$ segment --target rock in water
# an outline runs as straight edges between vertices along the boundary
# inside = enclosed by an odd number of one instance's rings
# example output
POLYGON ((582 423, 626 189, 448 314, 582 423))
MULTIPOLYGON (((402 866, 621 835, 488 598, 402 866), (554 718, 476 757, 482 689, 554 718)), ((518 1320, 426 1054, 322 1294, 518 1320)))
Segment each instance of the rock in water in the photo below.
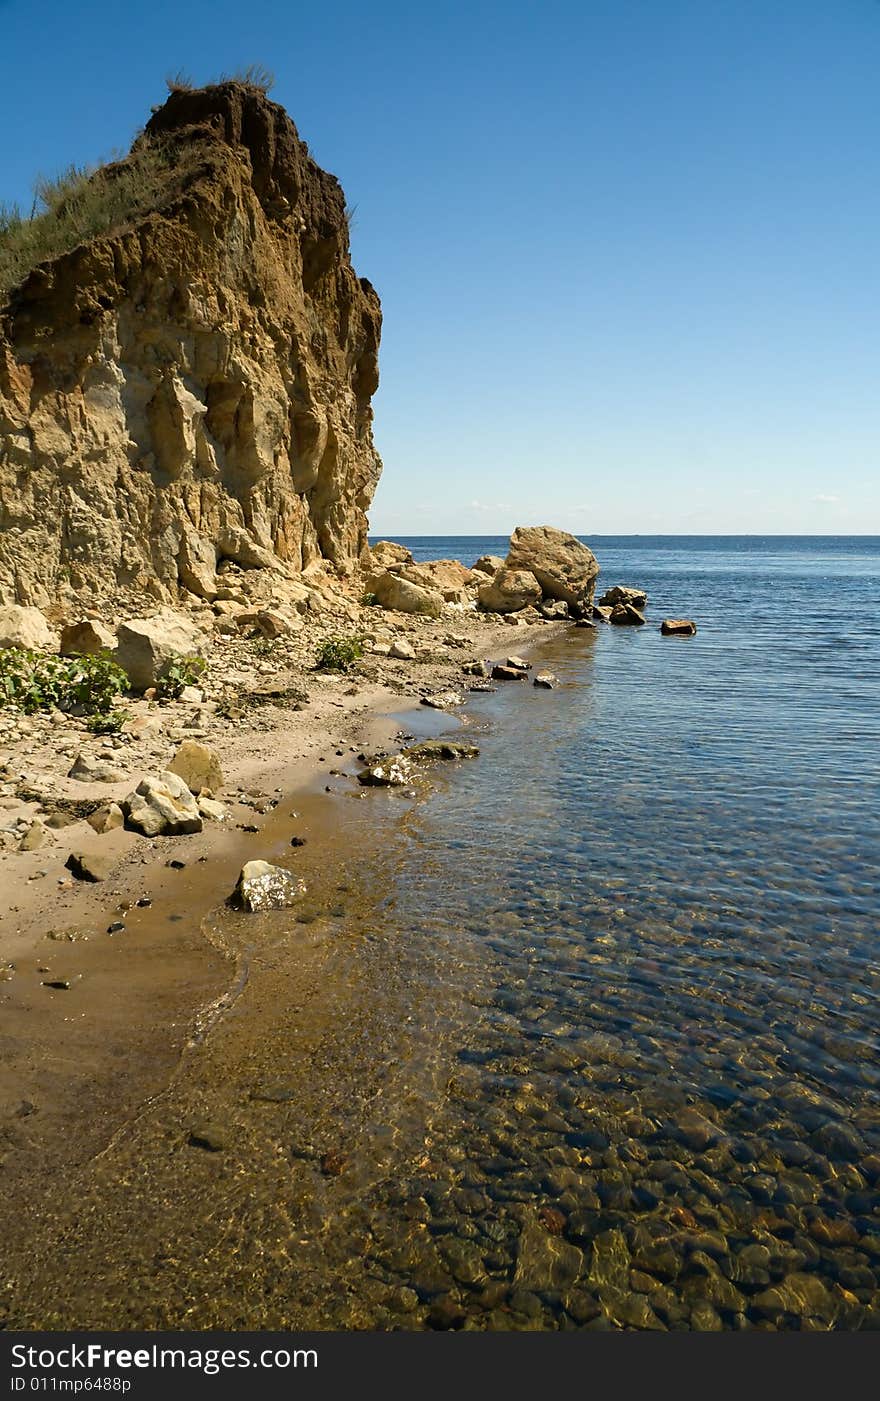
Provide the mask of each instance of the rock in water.
POLYGON ((647 593, 640 589, 617 585, 608 589, 599 600, 599 606, 612 608, 618 603, 627 603, 641 611, 647 606, 647 593))
POLYGON ((498 664, 492 667, 491 678, 497 680, 523 681, 527 679, 527 673, 523 670, 508 665, 498 664))
POLYGON ((479 605, 485 611, 505 614, 517 612, 539 601, 541 597, 541 588, 532 572, 527 570, 518 570, 502 567, 497 572, 492 580, 479 587, 478 596, 479 605))
POLYGON ((295 878, 286 870, 261 860, 252 860, 243 866, 232 898, 233 902, 249 912, 260 912, 288 908, 294 905, 305 893, 305 883, 295 878))
POLYGON ((128 825, 149 837, 160 835, 181 835, 202 831, 202 820, 196 801, 185 782, 177 774, 165 771, 158 777, 145 777, 122 804, 128 825))
POLYGON ((568 604, 592 603, 599 566, 591 550, 573 535, 547 526, 516 528, 512 534, 506 564, 509 569, 530 571, 537 581, 545 597, 563 600, 568 604))
POLYGON ((618 603, 612 609, 609 620, 612 625, 619 626, 640 626, 646 623, 646 618, 636 607, 628 603, 618 603))
POLYGON ((558 684, 558 679, 555 674, 547 670, 540 670, 534 677, 533 686, 544 689, 554 689, 558 684))
POLYGON ((204 788, 213 793, 220 791, 224 785, 224 778, 218 757, 213 750, 198 741, 187 739, 182 741, 167 769, 175 774, 185 782, 191 793, 198 795, 204 788))
POLYGON ((660 631, 662 635, 683 636, 690 636, 695 635, 697 630, 695 622, 687 619, 664 619, 661 624, 660 631))
MULTIPOLYGON (((377 387, 381 310, 376 292, 351 266, 344 194, 336 179, 318 167, 285 111, 254 85, 230 80, 199 90, 175 90, 151 119, 130 155, 110 169, 156 191, 101 233, 44 262, 17 287, 0 289, 4 313, 0 340, 0 600, 48 605, 62 580, 97 597, 123 588, 169 603, 184 589, 209 599, 216 593, 215 567, 225 559, 289 575, 324 557, 343 575, 369 562, 366 514, 382 469, 371 436, 371 399, 377 387), (159 142, 168 153, 167 164, 149 158, 159 142)), ((113 180, 99 170, 90 182, 97 204, 113 180)))

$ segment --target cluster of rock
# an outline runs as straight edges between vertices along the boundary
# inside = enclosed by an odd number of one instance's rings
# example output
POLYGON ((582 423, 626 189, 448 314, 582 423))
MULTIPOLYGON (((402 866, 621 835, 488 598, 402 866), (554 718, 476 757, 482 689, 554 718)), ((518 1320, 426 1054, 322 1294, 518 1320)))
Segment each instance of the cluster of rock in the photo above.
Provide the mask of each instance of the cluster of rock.
POLYGON ((591 550, 573 535, 546 526, 517 528, 512 534, 506 559, 489 555, 481 557, 470 570, 453 559, 416 563, 406 547, 384 540, 371 548, 372 569, 366 580, 366 589, 383 608, 438 617, 445 606, 477 608, 487 613, 510 615, 529 611, 549 619, 585 616, 591 608, 599 566, 591 550))
MULTIPOLYGON (((616 585, 606 591, 594 606, 592 612, 594 619, 616 626, 643 626, 648 622, 644 611, 647 605, 647 594, 644 590, 621 585, 616 585)), ((662 620, 660 631, 663 636, 693 636, 696 632, 696 624, 690 619, 670 619, 662 620)))

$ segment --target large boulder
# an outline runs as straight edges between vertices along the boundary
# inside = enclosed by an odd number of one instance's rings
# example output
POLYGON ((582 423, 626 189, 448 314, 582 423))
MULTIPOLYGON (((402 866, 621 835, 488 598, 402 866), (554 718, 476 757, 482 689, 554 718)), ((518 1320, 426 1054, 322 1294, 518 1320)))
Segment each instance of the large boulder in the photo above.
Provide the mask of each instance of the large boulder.
POLYGON ((122 804, 128 825, 149 837, 161 835, 180 835, 202 831, 202 819, 195 799, 186 783, 177 774, 166 771, 157 777, 145 777, 122 804))
POLYGON ((545 526, 516 528, 512 534, 506 564, 509 569, 532 571, 545 596, 562 600, 569 604, 592 603, 599 566, 591 550, 571 534, 545 526))
POLYGON ((462 592, 471 578, 471 571, 456 560, 439 560, 395 567, 392 571, 400 578, 426 589, 440 592, 445 601, 459 602, 462 598, 462 592))
POLYGON ((149 617, 122 622, 118 630, 118 647, 115 659, 126 673, 134 690, 142 691, 157 684, 164 670, 175 656, 196 656, 205 649, 205 638, 193 621, 169 609, 163 609, 149 617))
POLYGON ((168 767, 168 772, 173 773, 183 780, 192 794, 197 795, 205 788, 215 794, 224 786, 224 779, 219 760, 215 752, 206 745, 192 739, 183 739, 168 767))
POLYGON ((499 569, 504 567, 505 562, 502 558, 491 555, 483 555, 477 560, 473 566, 473 572, 481 573, 493 577, 499 569))
POLYGON ((116 646, 116 638, 114 633, 100 621, 95 619, 87 619, 65 626, 61 631, 60 650, 62 656, 92 656, 114 650, 116 646))
POLYGON ((0 648, 15 648, 33 650, 57 648, 58 639, 41 612, 36 608, 12 604, 0 607, 0 648))
POLYGON ((370 577, 368 587, 383 608, 409 613, 437 617, 442 613, 444 604, 443 596, 438 591, 426 588, 402 578, 395 574, 385 571, 370 577))
POLYGON ((258 912, 288 908, 296 903, 305 893, 305 883, 295 878, 285 869, 260 860, 251 860, 243 866, 231 901, 248 912, 258 912))
POLYGON ((382 540, 370 547, 370 555, 373 566, 376 571, 386 570, 396 565, 408 565, 413 563, 413 556, 407 548, 394 542, 382 540))
POLYGON ((542 595, 541 587, 531 571, 503 567, 498 570, 493 579, 480 587, 478 591, 479 606, 486 611, 507 614, 517 612, 539 601, 542 595))

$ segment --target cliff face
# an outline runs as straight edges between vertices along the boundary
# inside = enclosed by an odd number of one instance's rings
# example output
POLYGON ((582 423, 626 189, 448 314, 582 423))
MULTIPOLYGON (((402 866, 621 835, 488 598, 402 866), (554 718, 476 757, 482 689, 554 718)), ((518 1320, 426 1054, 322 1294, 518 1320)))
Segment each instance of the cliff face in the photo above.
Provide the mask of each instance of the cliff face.
POLYGON ((124 588, 172 601, 182 588, 213 598, 217 564, 225 558, 291 575, 325 559, 343 576, 366 557, 366 515, 382 466, 372 443, 370 399, 377 387, 381 313, 376 291, 351 268, 343 192, 335 178, 318 168, 285 112, 255 88, 229 83, 175 94, 153 116, 142 139, 173 161, 186 154, 186 174, 163 205, 35 270, 0 310, 0 601, 51 605, 61 580, 99 596, 124 588))

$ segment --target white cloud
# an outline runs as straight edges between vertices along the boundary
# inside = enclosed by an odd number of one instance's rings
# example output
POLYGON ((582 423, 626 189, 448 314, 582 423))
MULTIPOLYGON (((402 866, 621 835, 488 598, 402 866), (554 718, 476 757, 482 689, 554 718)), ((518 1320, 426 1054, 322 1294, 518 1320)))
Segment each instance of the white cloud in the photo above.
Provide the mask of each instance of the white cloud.
POLYGON ((820 493, 812 497, 812 502, 816 504, 825 505, 831 505, 838 504, 840 500, 839 495, 829 494, 824 494, 820 493))

